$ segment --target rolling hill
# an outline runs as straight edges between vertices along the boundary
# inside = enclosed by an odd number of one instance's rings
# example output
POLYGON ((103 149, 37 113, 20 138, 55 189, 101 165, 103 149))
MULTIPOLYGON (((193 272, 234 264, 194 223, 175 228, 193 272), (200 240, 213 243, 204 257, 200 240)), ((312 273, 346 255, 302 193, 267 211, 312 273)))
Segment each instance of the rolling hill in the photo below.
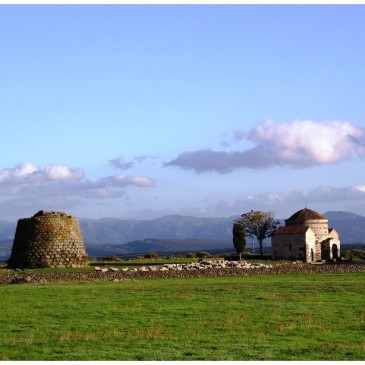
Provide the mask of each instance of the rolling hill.
POLYGON ((90 243, 107 244, 122 244, 151 237, 160 237, 172 239, 186 239, 191 238, 211 240, 224 240, 231 238, 232 224, 234 217, 226 218, 200 218, 185 216, 170 215, 152 220, 124 220, 112 218, 106 218, 97 220, 83 219, 79 220, 81 229, 85 242, 90 243))
POLYGON ((141 255, 154 252, 160 254, 185 254, 193 252, 198 252, 207 251, 210 253, 216 253, 234 251, 234 250, 230 242, 193 239, 161 239, 157 238, 153 239, 148 238, 141 240, 134 241, 121 245, 108 245, 110 244, 100 245, 86 244, 86 249, 90 257, 114 256, 130 256, 141 255))
POLYGON ((365 217, 351 213, 342 211, 330 211, 323 214, 329 221, 329 226, 335 228, 338 233, 339 233, 341 242, 344 244, 346 243, 365 242, 365 217))

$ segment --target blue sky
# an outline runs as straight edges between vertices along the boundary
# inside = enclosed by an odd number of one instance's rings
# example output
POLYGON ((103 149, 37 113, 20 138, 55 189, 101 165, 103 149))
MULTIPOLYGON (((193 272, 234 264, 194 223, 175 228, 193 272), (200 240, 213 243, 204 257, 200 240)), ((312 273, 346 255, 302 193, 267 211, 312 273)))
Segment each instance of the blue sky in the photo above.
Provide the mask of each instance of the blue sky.
POLYGON ((79 217, 88 218, 109 217, 151 219, 170 214, 216 217, 234 216, 250 210, 274 211, 278 218, 285 218, 305 206, 321 213, 331 210, 344 210, 365 215, 365 69, 365 5, 242 5, 16 5, 0 5, 0 137, 0 219, 13 220, 33 215, 39 210, 62 210, 79 217))

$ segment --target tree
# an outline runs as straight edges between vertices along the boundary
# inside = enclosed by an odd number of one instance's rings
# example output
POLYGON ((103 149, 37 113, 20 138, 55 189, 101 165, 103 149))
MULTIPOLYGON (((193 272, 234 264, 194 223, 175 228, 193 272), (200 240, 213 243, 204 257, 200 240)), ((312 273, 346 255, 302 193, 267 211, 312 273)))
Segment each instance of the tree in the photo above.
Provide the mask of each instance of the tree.
POLYGON ((246 238, 244 226, 239 222, 234 222, 233 227, 233 244, 236 250, 237 254, 239 254, 240 260, 241 262, 242 260, 242 254, 245 248, 246 244, 246 238))
POLYGON ((270 236, 276 229, 280 223, 274 217, 274 213, 272 212, 255 211, 251 210, 250 212, 244 213, 240 216, 242 217, 238 219, 234 222, 242 224, 247 235, 255 236, 258 241, 260 249, 260 256, 263 257, 263 243, 264 239, 270 236))

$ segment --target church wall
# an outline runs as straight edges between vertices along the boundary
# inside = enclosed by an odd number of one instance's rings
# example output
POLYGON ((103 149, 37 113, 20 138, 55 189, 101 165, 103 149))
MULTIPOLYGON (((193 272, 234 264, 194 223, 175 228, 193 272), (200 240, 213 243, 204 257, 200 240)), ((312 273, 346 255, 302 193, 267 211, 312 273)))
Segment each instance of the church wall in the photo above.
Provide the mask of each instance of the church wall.
POLYGON ((321 251, 322 257, 322 259, 326 260, 330 260, 332 257, 331 248, 330 239, 326 239, 328 240, 324 240, 321 244, 321 248, 322 252, 321 251))
POLYGON ((308 263, 312 262, 312 251, 313 253, 313 257, 314 261, 316 261, 318 256, 316 254, 318 249, 316 246, 316 237, 314 233, 310 228, 306 233, 306 260, 304 260, 308 263))
POLYGON ((315 261, 321 261, 322 259, 322 246, 320 241, 316 240, 315 245, 315 261))
POLYGON ((302 260, 308 263, 312 261, 312 249, 313 251, 313 258, 315 262, 320 256, 320 248, 319 251, 319 257, 317 253, 319 248, 316 245, 316 238, 314 232, 309 228, 305 233, 299 234, 280 234, 272 236, 272 246, 273 258, 276 259, 302 260))
POLYGON ((338 232, 334 229, 331 229, 329 233, 328 237, 333 238, 337 240, 339 240, 339 236, 338 232))
POLYGON ((274 259, 293 259, 305 260, 305 234, 281 234, 279 235, 274 235, 272 238, 272 245, 273 255, 274 259))
POLYGON ((329 233, 328 228, 328 220, 307 220, 306 223, 306 225, 310 226, 310 227, 314 232, 318 241, 320 242, 327 238, 329 233))
POLYGON ((316 236, 318 241, 320 242, 327 238, 329 234, 328 225, 328 220, 316 220, 310 219, 312 220, 300 221, 287 221, 286 225, 289 226, 309 226, 314 232, 316 236))
POLYGON ((321 243, 322 249, 322 259, 326 260, 330 260, 337 259, 340 257, 340 241, 334 238, 328 238, 321 243), (336 254, 337 252, 337 257, 334 256, 334 252, 336 254))

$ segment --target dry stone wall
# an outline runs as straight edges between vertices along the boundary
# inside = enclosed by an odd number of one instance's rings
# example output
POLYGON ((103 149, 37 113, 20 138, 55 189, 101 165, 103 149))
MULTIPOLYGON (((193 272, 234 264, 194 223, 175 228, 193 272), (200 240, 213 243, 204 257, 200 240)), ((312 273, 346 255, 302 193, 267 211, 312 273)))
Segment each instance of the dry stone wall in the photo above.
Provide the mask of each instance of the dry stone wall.
POLYGON ((324 273, 339 274, 354 272, 365 273, 365 264, 325 264, 315 265, 298 263, 296 264, 285 264, 241 267, 212 268, 189 270, 180 270, 177 268, 171 268, 151 270, 129 270, 113 268, 105 268, 89 272, 61 272, 29 274, 20 272, 15 274, 0 274, 0 284, 42 283, 63 281, 114 281, 127 280, 150 279, 175 278, 201 278, 206 277, 268 275, 303 274, 307 274, 311 275, 324 273))
POLYGON ((21 268, 52 267, 84 267, 87 263, 87 256, 81 233, 77 219, 63 212, 50 212, 40 211, 30 218, 26 218, 18 220, 17 228, 15 234, 11 256, 8 262, 8 267, 21 268))

